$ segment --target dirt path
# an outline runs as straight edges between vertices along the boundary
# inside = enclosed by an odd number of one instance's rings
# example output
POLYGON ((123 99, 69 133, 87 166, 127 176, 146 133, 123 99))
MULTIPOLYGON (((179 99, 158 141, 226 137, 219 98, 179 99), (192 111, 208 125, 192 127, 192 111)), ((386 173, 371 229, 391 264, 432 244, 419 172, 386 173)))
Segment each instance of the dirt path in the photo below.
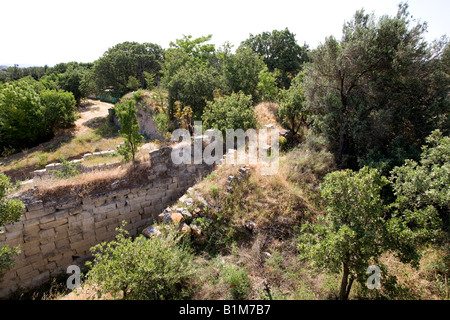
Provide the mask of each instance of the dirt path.
POLYGON ((77 120, 75 122, 75 136, 81 135, 87 131, 88 127, 84 124, 88 121, 94 118, 100 117, 104 117, 108 115, 108 109, 112 108, 115 105, 108 103, 89 99, 84 102, 79 110, 79 114, 82 116, 77 120))
POLYGON ((88 99, 82 103, 80 108, 78 110, 78 114, 81 116, 75 122, 72 128, 63 130, 60 132, 53 138, 49 141, 40 144, 23 152, 20 152, 7 157, 1 158, 0 162, 6 165, 5 167, 1 166, 0 171, 4 173, 14 182, 17 180, 24 180, 29 179, 33 171, 36 170, 35 164, 22 166, 18 168, 14 168, 8 165, 25 158, 29 155, 35 152, 42 151, 71 139, 75 138, 84 134, 89 130, 91 130, 86 124, 92 119, 100 117, 106 117, 108 114, 108 110, 115 105, 97 100, 88 99))

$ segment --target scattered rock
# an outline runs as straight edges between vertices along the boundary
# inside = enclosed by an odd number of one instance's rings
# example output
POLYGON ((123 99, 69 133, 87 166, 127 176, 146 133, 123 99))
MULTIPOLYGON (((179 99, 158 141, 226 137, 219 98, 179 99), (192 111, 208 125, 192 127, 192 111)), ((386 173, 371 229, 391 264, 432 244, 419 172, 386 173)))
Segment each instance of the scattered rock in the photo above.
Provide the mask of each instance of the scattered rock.
POLYGON ((188 233, 191 231, 191 227, 185 223, 182 223, 180 226, 180 228, 181 232, 188 233))
POLYGON ((120 180, 116 180, 111 184, 111 188, 113 189, 117 187, 120 183, 120 180))
POLYGON ((207 207, 208 205, 207 201, 203 198, 205 197, 199 196, 198 195, 198 199, 197 197, 198 201, 202 204, 200 205, 203 205, 203 207, 207 207))
POLYGON ((184 221, 188 222, 188 224, 191 220, 192 222, 193 216, 189 211, 190 210, 184 209, 183 209, 181 213, 183 217, 184 221))
POLYGON ((161 234, 161 230, 160 232, 159 227, 151 225, 143 230, 142 233, 149 238, 154 237, 152 236, 157 236, 161 234))
POLYGON ((256 223, 252 222, 254 221, 249 221, 247 222, 246 222, 244 226, 248 229, 248 230, 253 231, 255 230, 257 226, 256 223))
POLYGON ((267 259, 271 257, 272 255, 268 252, 263 252, 262 255, 265 259, 267 259))
POLYGON ((194 235, 198 236, 199 238, 202 234, 202 232, 199 226, 195 225, 192 225, 191 228, 192 232, 193 230, 194 235))
POLYGON ((185 201, 185 205, 189 207, 190 206, 192 206, 194 202, 192 198, 187 198, 185 201))
POLYGON ((175 224, 177 225, 180 224, 180 223, 183 219, 183 215, 181 213, 177 212, 173 212, 170 216, 170 221, 175 224))

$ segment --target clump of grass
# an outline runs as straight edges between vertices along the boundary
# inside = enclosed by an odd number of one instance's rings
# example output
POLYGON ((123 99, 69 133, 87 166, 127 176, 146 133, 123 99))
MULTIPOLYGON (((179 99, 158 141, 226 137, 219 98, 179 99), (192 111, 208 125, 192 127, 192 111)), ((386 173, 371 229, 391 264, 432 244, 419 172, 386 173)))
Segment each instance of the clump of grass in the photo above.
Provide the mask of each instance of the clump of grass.
POLYGON ((236 266, 232 264, 227 264, 222 267, 222 278, 224 282, 228 287, 230 294, 233 299, 240 300, 246 299, 248 296, 252 287, 251 275, 246 269, 241 266, 236 266))

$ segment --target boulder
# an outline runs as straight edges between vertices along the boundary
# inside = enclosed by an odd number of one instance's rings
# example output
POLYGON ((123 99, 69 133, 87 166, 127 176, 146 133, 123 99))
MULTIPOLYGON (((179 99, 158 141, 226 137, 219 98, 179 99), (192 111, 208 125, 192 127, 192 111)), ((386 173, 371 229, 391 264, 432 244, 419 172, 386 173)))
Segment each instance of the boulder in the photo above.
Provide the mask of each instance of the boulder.
POLYGON ((191 230, 190 226, 185 223, 182 223, 180 226, 180 231, 184 233, 189 233, 191 230))
POLYGON ((153 226, 153 225, 144 229, 142 232, 146 237, 151 238, 155 236, 157 236, 161 234, 161 231, 160 231, 158 226, 153 226))

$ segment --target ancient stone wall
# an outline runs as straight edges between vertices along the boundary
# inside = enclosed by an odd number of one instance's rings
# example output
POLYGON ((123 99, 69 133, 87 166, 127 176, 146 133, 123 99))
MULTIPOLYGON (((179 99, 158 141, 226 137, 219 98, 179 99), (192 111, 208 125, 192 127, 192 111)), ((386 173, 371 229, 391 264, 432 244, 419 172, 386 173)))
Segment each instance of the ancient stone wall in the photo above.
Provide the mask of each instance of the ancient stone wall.
POLYGON ((19 288, 27 289, 35 287, 48 281, 50 277, 66 271, 69 265, 83 266, 85 259, 89 257, 91 247, 101 242, 113 240, 116 234, 115 229, 121 225, 124 219, 127 223, 126 228, 132 236, 152 222, 165 207, 173 203, 199 178, 208 174, 215 167, 204 164, 173 164, 170 156, 172 148, 167 147, 150 152, 151 164, 148 174, 148 183, 132 189, 120 189, 105 193, 73 198, 62 203, 55 199, 45 202, 39 199, 28 199, 24 201, 26 209, 20 221, 6 226, 4 232, 0 234, 0 245, 20 246, 21 254, 15 257, 15 266, 0 276, 0 298, 6 298, 19 288))

